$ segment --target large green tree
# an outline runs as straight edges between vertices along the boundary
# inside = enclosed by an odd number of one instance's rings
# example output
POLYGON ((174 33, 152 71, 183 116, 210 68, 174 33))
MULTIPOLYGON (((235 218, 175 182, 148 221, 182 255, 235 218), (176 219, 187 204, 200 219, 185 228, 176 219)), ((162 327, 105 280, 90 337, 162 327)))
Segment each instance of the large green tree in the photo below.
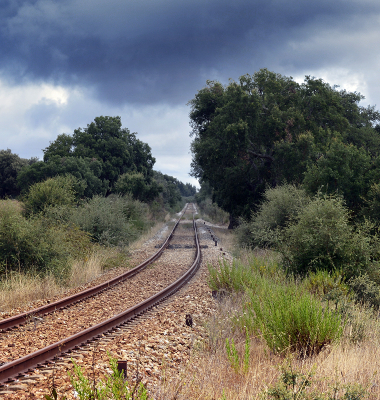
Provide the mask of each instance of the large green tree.
POLYGON ((141 173, 149 183, 153 175, 153 166, 156 159, 152 156, 150 146, 136 138, 136 133, 132 133, 126 128, 122 128, 121 117, 100 116, 95 118, 85 129, 79 128, 75 130, 72 136, 62 134, 44 150, 44 161, 49 162, 54 156, 67 157, 72 157, 97 160, 101 162, 102 168, 99 178, 103 181, 107 181, 109 185, 108 189, 108 193, 112 191, 116 182, 120 175, 127 173, 141 173))
POLYGON ((257 207, 267 186, 273 187, 284 181, 291 183, 302 183, 305 172, 330 148, 333 139, 368 149, 375 143, 377 147, 374 151, 378 153, 378 134, 372 126, 375 121, 379 119, 379 114, 371 107, 360 107, 359 103, 363 97, 357 93, 350 93, 331 86, 322 80, 307 76, 303 84, 296 83, 291 77, 286 77, 263 69, 251 75, 241 76, 238 82, 232 81, 226 86, 216 81, 208 81, 207 86, 199 91, 189 103, 191 107, 190 115, 193 141, 191 147, 193 155, 192 168, 192 175, 209 183, 213 191, 213 196, 218 205, 231 214, 232 220, 239 216, 249 217, 251 211, 257 207))
POLYGON ((0 198, 9 197, 14 197, 20 195, 20 190, 17 184, 17 178, 18 174, 22 168, 34 162, 34 159, 29 160, 21 158, 16 154, 12 153, 13 152, 9 149, 5 150, 0 150, 0 198))
POLYGON ((47 161, 40 161, 24 167, 20 171, 17 178, 18 185, 22 192, 26 193, 32 185, 50 178, 69 174, 76 178, 76 191, 79 197, 91 197, 98 194, 99 195, 105 194, 109 186, 109 182, 101 179, 102 169, 103 162, 93 158, 86 158, 69 156, 51 155, 47 161))

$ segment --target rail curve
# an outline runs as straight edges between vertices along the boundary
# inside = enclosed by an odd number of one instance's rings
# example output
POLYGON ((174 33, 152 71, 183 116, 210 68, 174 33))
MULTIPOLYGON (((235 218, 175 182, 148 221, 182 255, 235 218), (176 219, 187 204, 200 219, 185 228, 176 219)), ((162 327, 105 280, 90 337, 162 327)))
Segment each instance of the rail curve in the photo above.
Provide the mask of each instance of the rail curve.
POLYGON ((153 255, 142 263, 130 270, 108 281, 75 294, 38 308, 1 320, 0 321, 0 332, 9 330, 17 326, 25 324, 31 317, 42 316, 56 311, 98 294, 105 290, 106 290, 121 282, 134 276, 160 257, 165 249, 168 245, 184 213, 186 212, 189 205, 186 205, 182 211, 171 232, 159 250, 153 255))
MULTIPOLYGON (((22 376, 33 368, 49 362, 49 360, 58 355, 62 355, 79 346, 97 339, 106 333, 114 331, 117 327, 122 326, 166 299, 177 291, 193 277, 199 267, 201 255, 196 223, 193 215, 193 223, 195 246, 196 250, 194 260, 190 268, 177 280, 156 294, 134 306, 116 315, 111 318, 71 336, 32 353, 19 359, 10 362, 0 367, 0 386, 4 385, 7 381, 10 382, 22 376)), ((156 254, 146 261, 152 262, 161 250, 161 254, 169 242, 168 240, 172 235, 186 209, 184 209, 171 233, 160 249, 156 254)), ((135 270, 145 263, 145 262, 135 268, 135 270)))

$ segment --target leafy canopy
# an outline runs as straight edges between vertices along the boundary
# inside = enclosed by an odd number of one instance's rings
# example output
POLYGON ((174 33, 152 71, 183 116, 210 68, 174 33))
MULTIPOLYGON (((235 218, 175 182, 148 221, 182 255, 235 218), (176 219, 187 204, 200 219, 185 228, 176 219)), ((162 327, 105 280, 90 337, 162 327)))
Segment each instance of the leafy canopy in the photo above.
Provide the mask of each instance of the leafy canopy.
POLYGON ((100 116, 95 118, 85 129, 79 128, 75 130, 72 136, 64 134, 58 136, 57 139, 44 149, 44 162, 48 163, 53 160, 55 156, 81 158, 87 160, 98 160, 101 164, 101 171, 98 177, 102 182, 107 182, 108 186, 108 193, 113 191, 114 186, 120 175, 128 172, 141 173, 148 182, 153 177, 153 166, 156 160, 151 154, 150 146, 136 138, 136 133, 132 133, 126 128, 122 128, 121 117, 100 116))
MULTIPOLYGON (((216 81, 207 81, 207 86, 199 91, 189 103, 191 107, 190 115, 193 141, 191 147, 193 157, 191 174, 202 181, 207 181, 213 190, 213 198, 221 208, 232 214, 232 218, 239 216, 249 217, 252 210, 256 209, 267 186, 274 187, 285 181, 296 184, 302 183, 305 172, 316 164, 319 159, 331 149, 331 145, 334 141, 344 143, 347 154, 351 152, 350 144, 363 148, 362 158, 371 151, 370 158, 378 157, 380 150, 378 134, 372 126, 380 117, 372 107, 362 108, 358 103, 364 98, 357 92, 352 93, 332 87, 322 80, 306 76, 304 83, 300 84, 288 77, 263 69, 251 75, 241 76, 238 82, 231 81, 225 86, 216 81)), ((358 197, 361 189, 355 189, 358 197)))

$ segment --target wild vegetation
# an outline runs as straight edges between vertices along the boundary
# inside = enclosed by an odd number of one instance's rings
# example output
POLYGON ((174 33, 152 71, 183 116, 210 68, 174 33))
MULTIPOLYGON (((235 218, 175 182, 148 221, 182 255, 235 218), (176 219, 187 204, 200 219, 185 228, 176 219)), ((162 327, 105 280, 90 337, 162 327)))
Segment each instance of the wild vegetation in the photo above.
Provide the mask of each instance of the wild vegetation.
POLYGON ((149 146, 136 138, 136 134, 121 126, 120 117, 97 117, 87 128, 75 130, 73 136, 62 134, 44 150, 44 161, 26 160, 8 150, 0 151, 0 216, 0 297, 4 299, 2 303, 2 311, 26 299, 33 300, 33 294, 44 297, 61 291, 63 286, 69 286, 95 276, 111 265, 126 264, 128 246, 159 221, 163 221, 167 214, 178 210, 185 202, 185 196, 193 196, 196 190, 194 186, 180 182, 175 178, 153 170, 154 160, 149 146), (23 286, 24 296, 15 295, 10 300, 8 294, 23 286), (83 272, 78 277, 78 269, 83 272))
POLYGON ((379 241, 380 207, 379 165, 380 159, 380 114, 372 107, 359 106, 363 96, 342 90, 321 80, 307 76, 303 84, 264 69, 224 85, 212 80, 190 101, 193 142, 192 174, 201 181, 201 190, 196 194, 192 187, 153 170, 154 161, 149 148, 126 129, 121 129, 120 118, 99 117, 85 129, 77 129, 72 136, 62 134, 45 149, 44 161, 18 159, 9 151, 0 152, 0 164, 7 166, 1 195, 12 197, 22 194, 21 202, 5 200, 1 203, 0 238, 1 274, 8 275, 25 269, 64 281, 69 281, 71 262, 86 262, 94 248, 122 249, 151 225, 151 219, 162 217, 162 209, 173 209, 186 196, 195 196, 201 214, 216 223, 224 223, 230 216, 230 227, 235 227, 235 261, 231 264, 224 262, 209 266, 209 284, 218 299, 218 313, 207 323, 208 337, 194 349, 198 359, 196 371, 182 377, 175 387, 166 389, 166 398, 260 399, 375 399, 380 397, 379 383, 376 377, 380 332, 376 322, 380 303, 380 245, 379 241))
POLYGON ((225 85, 209 80, 190 102, 192 131, 192 174, 199 179, 215 203, 230 214, 230 227, 237 226, 235 254, 237 258, 231 266, 225 262, 209 266, 211 288, 220 302, 220 313, 208 323, 209 339, 197 349, 202 359, 190 379, 181 378, 181 394, 176 398, 257 399, 375 399, 379 397, 376 374, 379 342, 379 332, 376 322, 380 301, 378 183, 379 175, 380 114, 372 107, 359 106, 363 96, 342 90, 321 80, 307 76, 303 84, 265 69, 225 85))
POLYGON ((376 197, 376 185, 379 179, 380 141, 378 120, 380 115, 373 107, 363 107, 358 104, 364 97, 357 92, 351 93, 330 85, 322 80, 307 76, 303 85, 291 78, 263 69, 251 75, 245 75, 225 86, 216 81, 207 81, 207 86, 199 91, 189 103, 191 107, 190 116, 193 140, 191 148, 193 154, 192 175, 209 184, 213 192, 213 200, 222 208, 231 214, 232 222, 236 223, 238 217, 249 218, 252 211, 256 211, 267 187, 276 187, 285 181, 290 184, 302 184, 309 193, 314 194, 318 191, 329 194, 337 192, 342 195, 348 207, 357 215, 370 209, 376 197))

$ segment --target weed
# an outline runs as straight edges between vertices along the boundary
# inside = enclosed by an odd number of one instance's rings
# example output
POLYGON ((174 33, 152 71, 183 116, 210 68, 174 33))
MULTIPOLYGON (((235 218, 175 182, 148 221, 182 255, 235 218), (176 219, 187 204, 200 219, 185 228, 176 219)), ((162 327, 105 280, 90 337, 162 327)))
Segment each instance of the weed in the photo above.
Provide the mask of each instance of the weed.
POLYGON ((129 382, 124 377, 124 371, 119 371, 117 365, 117 360, 111 357, 109 359, 112 372, 110 376, 101 380, 97 384, 94 379, 92 383, 89 378, 84 375, 81 367, 77 365, 73 359, 72 360, 74 367, 74 374, 69 374, 71 383, 77 395, 80 400, 103 400, 107 399, 120 400, 148 400, 148 394, 146 388, 137 377, 135 385, 131 386, 129 382))
POLYGON ((281 373, 279 381, 273 385, 263 393, 263 398, 270 400, 362 400, 368 397, 367 387, 365 388, 359 384, 347 385, 342 385, 339 381, 335 381, 326 392, 322 393, 321 391, 307 392, 312 383, 314 373, 310 371, 305 374, 294 369, 290 361, 288 361, 281 366, 281 373))

